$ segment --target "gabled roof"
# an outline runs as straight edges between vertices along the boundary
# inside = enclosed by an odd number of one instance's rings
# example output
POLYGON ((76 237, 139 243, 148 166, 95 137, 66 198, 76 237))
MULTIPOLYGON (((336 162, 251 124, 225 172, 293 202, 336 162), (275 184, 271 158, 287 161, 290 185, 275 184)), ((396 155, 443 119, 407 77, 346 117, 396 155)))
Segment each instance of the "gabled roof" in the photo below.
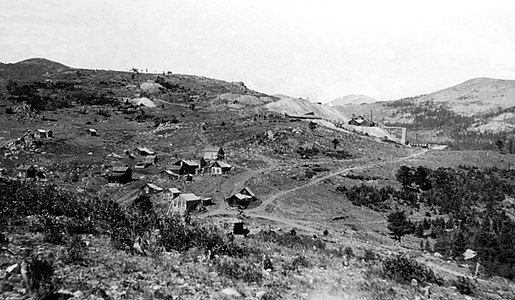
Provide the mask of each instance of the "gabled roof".
POLYGON ((21 165, 16 169, 19 170, 27 170, 33 168, 33 166, 29 165, 21 165))
POLYGON ((250 196, 255 197, 255 194, 249 189, 251 188, 245 187, 239 191, 241 192, 239 193, 244 193, 246 191, 250 196))
POLYGON ((117 167, 113 167, 112 172, 120 173, 124 173, 128 171, 129 169, 130 171, 130 167, 126 166, 115 166, 117 167))
POLYGON ((179 171, 181 170, 181 166, 177 165, 171 165, 173 166, 168 166, 166 170, 164 171, 179 171))
POLYGON ((140 152, 144 152, 150 154, 148 155, 152 155, 156 153, 152 151, 145 147, 137 147, 134 149, 140 152))
POLYGON ((152 183, 148 183, 145 185, 156 191, 160 192, 164 190, 163 188, 159 187, 156 185, 152 183))
POLYGON ((252 197, 238 193, 235 194, 230 197, 235 197, 239 199, 237 200, 243 200, 252 198, 252 197))
POLYGON ((189 160, 181 160, 183 163, 189 166, 199 166, 199 163, 195 162, 197 161, 189 160))
POLYGON ((205 147, 203 151, 206 152, 214 152, 218 153, 220 150, 224 150, 221 147, 211 146, 207 147, 205 147))
POLYGON ((218 165, 219 167, 224 168, 232 168, 232 166, 224 162, 220 161, 215 161, 212 166, 218 165))
POLYGON ((169 188, 165 190, 175 194, 180 193, 181 193, 179 189, 175 188, 169 188))
POLYGON ((186 201, 199 201, 202 199, 200 198, 196 195, 192 193, 187 193, 185 194, 181 194, 178 198, 180 197, 186 201))

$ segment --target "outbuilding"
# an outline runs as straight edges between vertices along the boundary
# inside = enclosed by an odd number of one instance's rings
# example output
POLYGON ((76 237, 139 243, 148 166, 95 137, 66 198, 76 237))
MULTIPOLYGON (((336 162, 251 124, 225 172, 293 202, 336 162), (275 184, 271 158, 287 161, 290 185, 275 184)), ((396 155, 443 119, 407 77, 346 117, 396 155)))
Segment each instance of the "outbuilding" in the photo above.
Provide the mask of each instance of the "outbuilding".
POLYGON ((210 167, 211 174, 217 174, 215 175, 225 174, 231 170, 232 168, 232 166, 222 161, 215 161, 210 167))
POLYGON ((132 170, 130 167, 126 166, 117 166, 112 169, 108 175, 108 183, 126 184, 127 183, 131 181, 132 181, 132 170))

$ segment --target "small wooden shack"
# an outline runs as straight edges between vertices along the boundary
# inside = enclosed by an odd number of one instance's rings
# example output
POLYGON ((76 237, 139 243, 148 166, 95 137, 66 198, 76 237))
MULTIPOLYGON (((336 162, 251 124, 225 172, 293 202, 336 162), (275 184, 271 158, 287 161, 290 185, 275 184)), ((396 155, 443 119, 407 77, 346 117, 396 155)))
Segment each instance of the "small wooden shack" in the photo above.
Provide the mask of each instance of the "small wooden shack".
POLYGON ((94 137, 98 136, 98 131, 95 129, 90 128, 89 130, 88 128, 88 134, 89 132, 90 136, 96 136, 94 137))
POLYGON ((178 214, 179 215, 183 215, 196 209, 201 202, 201 198, 196 195, 192 193, 180 194, 176 199, 172 199, 168 208, 167 214, 170 215, 178 214))
POLYGON ((36 129, 33 134, 34 138, 38 139, 42 139, 49 138, 53 137, 53 131, 51 130, 45 131, 47 130, 40 129, 36 129))
POLYGON ((31 165, 20 165, 17 169, 18 173, 18 177, 21 178, 27 179, 30 178, 35 178, 36 176, 36 171, 37 171, 35 167, 31 165))
POLYGON ((222 147, 206 147, 203 152, 203 159, 208 160, 206 161, 215 160, 224 160, 225 158, 225 153, 222 147))
POLYGON ((232 166, 222 161, 215 161, 210 167, 210 173, 213 174, 218 175, 225 174, 231 170, 232 168, 232 166))
POLYGON ((132 181, 132 170, 130 167, 126 166, 116 166, 109 172, 108 177, 108 183, 126 184, 127 183, 131 181, 132 181))
POLYGON ((198 165, 200 164, 192 160, 182 160, 182 159, 174 163, 175 166, 180 166, 179 173, 179 175, 189 174, 193 175, 197 173, 200 166, 198 165))

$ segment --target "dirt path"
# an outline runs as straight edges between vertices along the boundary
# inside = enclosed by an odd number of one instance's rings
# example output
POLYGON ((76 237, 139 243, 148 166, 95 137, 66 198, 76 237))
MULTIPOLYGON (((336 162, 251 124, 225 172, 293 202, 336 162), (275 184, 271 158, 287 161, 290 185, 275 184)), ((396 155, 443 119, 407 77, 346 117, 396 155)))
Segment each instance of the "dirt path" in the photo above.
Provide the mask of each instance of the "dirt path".
MULTIPOLYGON (((273 161, 269 158, 264 156, 259 157, 267 163, 267 167, 254 170, 248 170, 239 176, 236 181, 228 181, 223 183, 220 188, 222 195, 231 195, 237 192, 242 189, 245 185, 247 181, 260 174, 272 170, 274 165, 273 161)), ((217 209, 208 212, 200 217, 214 216, 213 215, 227 214, 228 212, 227 208, 230 206, 224 201, 220 203, 217 209)))
MULTIPOLYGON (((429 151, 428 149, 422 149, 422 150, 407 156, 388 161, 372 163, 340 169, 315 179, 305 184, 288 190, 280 191, 264 200, 262 204, 258 207, 244 211, 245 215, 250 217, 264 219, 283 224, 288 226, 293 227, 309 232, 319 232, 311 226, 311 222, 306 221, 289 219, 282 217, 273 216, 265 212, 265 208, 275 200, 294 192, 314 185, 320 182, 353 170, 360 170, 368 168, 393 164, 423 155, 429 151)), ((263 156, 262 159, 267 162, 268 166, 265 168, 254 170, 250 170, 246 172, 235 182, 231 182, 221 187, 224 193, 229 194, 234 192, 243 187, 245 183, 253 177, 261 173, 270 171, 273 167, 273 160, 263 156)), ((229 213, 227 204, 223 201, 217 209, 202 215, 203 217, 226 214, 229 213)))
POLYGON ((268 198, 258 207, 251 209, 245 211, 246 214, 252 216, 252 214, 258 212, 262 212, 266 206, 270 204, 275 200, 293 192, 315 185, 322 181, 326 180, 335 176, 337 176, 350 171, 360 170, 375 167, 393 164, 409 159, 420 156, 428 152, 427 148, 408 156, 399 158, 394 160, 384 162, 380 162, 340 169, 325 175, 317 178, 305 184, 291 189, 278 192, 268 198))

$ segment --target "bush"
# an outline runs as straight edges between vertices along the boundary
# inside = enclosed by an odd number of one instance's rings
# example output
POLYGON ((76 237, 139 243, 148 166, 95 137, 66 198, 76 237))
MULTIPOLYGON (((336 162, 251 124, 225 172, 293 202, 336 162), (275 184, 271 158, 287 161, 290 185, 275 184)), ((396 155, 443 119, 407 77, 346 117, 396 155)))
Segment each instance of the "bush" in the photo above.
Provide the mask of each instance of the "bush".
POLYGON ((343 251, 343 254, 349 258, 354 257, 354 255, 353 251, 351 247, 347 246, 343 251))
POLYGON ((87 261, 87 246, 85 242, 83 241, 81 236, 77 235, 75 235, 71 240, 68 245, 66 262, 74 264, 78 264, 85 265, 87 261))
POLYGON ((190 226, 185 225, 179 220, 174 218, 163 220, 163 224, 160 229, 161 235, 161 244, 168 250, 175 250, 181 252, 186 251, 194 247, 207 251, 211 251, 211 255, 225 255, 233 257, 244 257, 253 254, 259 253, 259 251, 243 246, 238 245, 226 236, 216 227, 207 227, 202 225, 190 226))
POLYGON ((287 263, 284 265, 284 269, 288 271, 298 271, 299 267, 308 268, 310 268, 312 265, 310 261, 304 256, 302 255, 298 255, 300 256, 296 256, 293 260, 288 263, 287 263))
POLYGON ((378 258, 376 254, 373 250, 367 249, 366 248, 363 256, 363 260, 367 262, 376 260, 378 258))
POLYGON ((67 234, 67 222, 66 218, 60 217, 48 216, 45 220, 44 235, 45 241, 54 244, 63 244, 66 242, 67 234))
POLYGON ((236 259, 228 257, 222 257, 224 258, 219 258, 214 261, 214 267, 217 272, 221 275, 231 279, 236 280, 240 279, 248 283, 256 283, 260 284, 263 278, 261 268, 250 262, 246 259, 236 259))
POLYGON ((416 279, 420 284, 425 284, 434 283, 440 285, 444 282, 442 279, 436 275, 433 271, 423 264, 417 262, 414 258, 406 256, 405 254, 402 254, 386 258, 382 263, 382 277, 388 278, 400 283, 409 284, 412 279, 416 279))
POLYGON ((56 288, 54 274, 55 268, 53 264, 50 260, 33 255, 27 260, 27 275, 29 288, 32 292, 36 293, 36 299, 52 299, 55 293, 56 288))
POLYGON ((476 293, 477 289, 476 285, 474 283, 470 278, 466 277, 458 277, 458 279, 453 282, 453 284, 461 294, 466 295, 473 295, 476 293))
POLYGON ((262 230, 256 237, 266 242, 272 242, 285 247, 296 250, 324 250, 326 246, 324 242, 320 239, 310 237, 303 235, 287 233, 278 234, 273 231, 267 230, 262 230))

